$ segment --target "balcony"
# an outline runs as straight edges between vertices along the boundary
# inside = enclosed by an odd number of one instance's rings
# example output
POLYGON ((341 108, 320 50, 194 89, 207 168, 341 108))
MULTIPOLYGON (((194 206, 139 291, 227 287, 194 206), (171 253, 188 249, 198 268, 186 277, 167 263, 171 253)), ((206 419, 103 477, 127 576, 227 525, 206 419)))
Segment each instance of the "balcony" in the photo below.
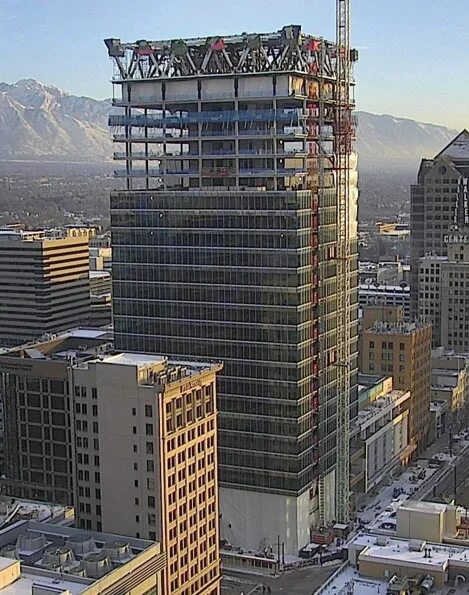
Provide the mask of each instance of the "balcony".
POLYGON ((128 172, 125 170, 114 170, 114 177, 117 178, 162 178, 168 176, 199 177, 199 171, 185 170, 169 170, 165 172, 159 169, 148 169, 148 171, 143 169, 134 169, 128 172))
POLYGON ((228 110, 192 112, 187 112, 176 115, 169 115, 164 113, 152 115, 137 115, 133 116, 119 115, 109 115, 109 126, 113 127, 118 126, 122 126, 143 127, 148 128, 155 127, 160 128, 164 126, 168 127, 175 126, 179 127, 189 124, 219 123, 222 124, 238 122, 248 123, 253 122, 271 122, 276 121, 283 122, 287 122, 291 125, 298 124, 303 116, 303 111, 298 109, 278 110, 269 109, 267 110, 228 110))

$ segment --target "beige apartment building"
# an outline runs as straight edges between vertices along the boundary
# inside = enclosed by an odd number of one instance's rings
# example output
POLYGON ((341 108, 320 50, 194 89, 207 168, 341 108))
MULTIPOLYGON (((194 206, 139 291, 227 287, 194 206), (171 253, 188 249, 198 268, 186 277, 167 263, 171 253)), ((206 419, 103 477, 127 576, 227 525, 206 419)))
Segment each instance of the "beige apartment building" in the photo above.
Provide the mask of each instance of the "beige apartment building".
POLYGON ((220 589, 218 480, 217 471, 217 436, 216 375, 222 368, 221 364, 176 362, 152 355, 119 353, 89 360, 70 369, 70 385, 73 389, 75 418, 74 437, 76 465, 75 487, 78 523, 82 527, 120 533, 152 540, 160 540, 167 554, 168 567, 165 576, 165 593, 175 595, 217 595, 220 589))
POLYGON ((372 326, 363 330, 361 340, 361 371, 366 374, 374 374, 392 376, 395 389, 400 390, 410 391, 411 395, 409 406, 409 432, 411 444, 416 444, 418 448, 425 446, 426 435, 428 431, 430 416, 431 349, 432 331, 432 324, 376 321, 372 326))
POLYGON ((42 232, 28 233, 8 229, 0 231, 0 347, 8 347, 36 339, 46 333, 56 333, 85 324, 89 316, 90 301, 89 278, 89 256, 88 237, 83 235, 54 238, 49 238, 42 232))

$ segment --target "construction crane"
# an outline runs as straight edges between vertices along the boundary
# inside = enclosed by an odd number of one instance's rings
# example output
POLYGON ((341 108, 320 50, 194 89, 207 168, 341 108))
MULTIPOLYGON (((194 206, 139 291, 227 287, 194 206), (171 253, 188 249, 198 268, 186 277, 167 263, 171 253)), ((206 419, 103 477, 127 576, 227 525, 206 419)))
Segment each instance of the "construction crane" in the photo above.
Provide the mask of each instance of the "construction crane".
POLYGON ((351 283, 351 273, 350 194, 350 159, 352 150, 353 130, 351 91, 352 75, 350 6, 351 0, 336 0, 336 102, 334 132, 334 162, 336 195, 337 223, 337 353, 336 361, 337 371, 337 460, 336 479, 337 483, 336 510, 337 521, 348 525, 350 518, 349 500, 350 470, 350 455, 349 451, 350 429, 350 407, 352 348, 351 334, 352 330, 351 283))
POLYGON ((336 504, 335 519, 346 525, 349 521, 349 466, 350 406, 352 350, 352 311, 351 296, 352 252, 351 248, 350 215, 351 201, 355 199, 350 194, 350 161, 354 134, 352 115, 352 66, 357 56, 350 46, 350 0, 336 0, 336 43, 333 49, 335 72, 329 69, 330 48, 323 42, 317 42, 316 60, 311 67, 312 79, 318 81, 307 101, 307 124, 309 184, 312 192, 311 215, 311 262, 313 274, 311 280, 311 337, 312 341, 311 356, 311 400, 313 445, 314 449, 313 464, 316 468, 317 483, 313 484, 313 492, 318 494, 319 527, 325 527, 330 519, 327 512, 327 490, 324 470, 320 460, 320 417, 325 404, 321 402, 321 378, 332 365, 336 370, 337 420, 336 504), (320 289, 323 271, 331 272, 328 263, 331 259, 335 262, 337 329, 335 351, 328 346, 327 341, 323 342, 318 324, 320 308, 319 303, 324 297, 320 289), (336 211, 336 240, 334 250, 319 254, 319 221, 324 190, 330 183, 329 173, 333 173, 336 211), (336 81, 331 104, 330 81, 332 75, 336 81), (332 145, 330 130, 332 125, 332 145))

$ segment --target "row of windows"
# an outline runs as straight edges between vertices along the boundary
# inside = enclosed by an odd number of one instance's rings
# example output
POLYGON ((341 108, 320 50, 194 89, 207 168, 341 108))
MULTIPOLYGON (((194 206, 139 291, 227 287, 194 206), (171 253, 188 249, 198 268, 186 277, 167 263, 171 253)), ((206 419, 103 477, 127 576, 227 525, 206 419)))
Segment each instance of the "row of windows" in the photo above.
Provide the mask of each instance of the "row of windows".
MULTIPOLYGON (((194 303, 169 303, 165 301, 147 300, 129 300, 116 300, 114 307, 114 314, 121 316, 129 315, 150 318, 198 319, 204 321, 222 321, 240 323, 252 323, 273 325, 288 325, 295 326, 311 321, 310 308, 304 307, 299 311, 295 307, 275 308, 258 308, 226 305, 222 306, 216 303, 210 304, 200 302, 194 303)), ((200 290, 200 294, 210 294, 209 289, 205 292, 200 290)))
POLYGON ((297 347, 301 335, 295 326, 286 327, 281 325, 251 324, 229 324, 214 323, 210 324, 204 321, 180 320, 143 318, 123 317, 119 326, 119 331, 124 333, 141 332, 154 335, 159 334, 171 336, 176 336, 180 335, 188 338, 230 341, 240 341, 256 343, 268 343, 272 349, 275 344, 285 344, 297 347))
POLYGON ((284 214, 267 211, 263 213, 254 213, 246 212, 221 214, 219 210, 215 213, 204 212, 192 213, 172 211, 141 210, 117 211, 112 215, 113 230, 119 227, 134 227, 139 229, 152 228, 157 229, 162 228, 169 233, 171 229, 178 230, 188 230, 193 229, 210 231, 211 230, 236 230, 240 232, 246 232, 251 229, 256 230, 291 230, 304 229, 311 226, 311 211, 292 212, 284 214))
POLYGON ((299 292, 292 288, 283 289, 278 287, 273 290, 269 288, 247 289, 240 287, 212 287, 210 291, 201 288, 197 285, 165 284, 157 284, 139 281, 128 282, 116 280, 113 287, 114 305, 121 311, 129 307, 126 303, 128 298, 133 299, 153 299, 166 301, 170 304, 177 302, 193 302, 193 316, 197 316, 197 305, 203 306, 203 302, 212 302, 220 311, 225 305, 234 304, 245 304, 246 309, 262 306, 264 308, 275 306, 288 307, 299 307, 311 303, 311 291, 307 289, 299 292), (205 295, 205 299, 198 299, 200 295, 205 295))
POLYGON ((96 399, 98 398, 97 389, 95 386, 90 389, 86 387, 82 386, 75 385, 74 388, 74 396, 76 397, 87 398, 87 397, 91 392, 91 397, 92 399, 96 399))
MULTIPOLYGON (((167 210, 179 212, 186 215, 193 210, 238 211, 251 211, 251 215, 255 215, 254 211, 259 211, 261 215, 266 212, 277 211, 290 211, 295 213, 299 210, 309 209, 311 205, 311 195, 309 191, 279 194, 275 192, 261 192, 256 191, 250 192, 242 191, 238 193, 231 191, 226 194, 200 191, 195 197, 184 192, 152 193, 143 192, 126 194, 125 192, 115 192, 111 194, 111 217, 114 210, 120 209, 129 210, 167 210)), ((329 194, 334 197, 335 191, 331 190, 329 194)))
POLYGON ((238 287, 248 286, 269 288, 270 292, 277 291, 283 293, 282 289, 287 287, 296 288, 311 283, 311 270, 307 268, 301 270, 295 269, 286 270, 281 268, 266 270, 246 270, 241 272, 238 268, 228 269, 224 267, 217 268, 213 267, 186 267, 174 268, 149 266, 145 264, 141 266, 115 264, 113 270, 116 280, 134 281, 141 281, 155 283, 177 283, 211 285, 234 285, 238 287))
POLYGON ((122 329, 122 322, 120 318, 116 318, 115 323, 117 341, 122 349, 132 351, 142 351, 152 353, 165 353, 178 355, 216 358, 222 361, 233 359, 243 361, 249 360, 260 361, 268 361, 280 363, 297 363, 307 357, 303 357, 295 344, 274 345, 267 343, 262 344, 225 342, 216 343, 209 341, 203 341, 203 336, 174 338, 149 334, 146 336, 146 328, 140 327, 137 335, 135 326, 131 329, 127 324, 128 332, 122 329))
POLYGON ((207 266, 220 265, 227 267, 256 267, 263 268, 267 267, 278 268, 282 267, 292 269, 311 265, 311 255, 305 251, 300 252, 296 250, 286 251, 280 255, 278 251, 268 250, 257 251, 247 250, 228 250, 221 248, 200 248, 196 251, 185 248, 171 247, 161 247, 157 250, 147 246, 125 246, 113 245, 113 260, 116 267, 121 263, 146 263, 150 264, 191 265, 207 266))
POLYGON ((162 247, 166 246, 175 247, 206 247, 231 248, 255 248, 283 250, 300 248, 309 245, 310 237, 310 232, 304 234, 272 232, 263 234, 259 232, 250 235, 246 234, 242 235, 237 230, 230 234, 226 231, 217 233, 191 233, 187 232, 161 233, 150 231, 141 231, 137 229, 131 229, 124 231, 120 231, 113 229, 113 244, 118 245, 126 244, 142 246, 162 247))

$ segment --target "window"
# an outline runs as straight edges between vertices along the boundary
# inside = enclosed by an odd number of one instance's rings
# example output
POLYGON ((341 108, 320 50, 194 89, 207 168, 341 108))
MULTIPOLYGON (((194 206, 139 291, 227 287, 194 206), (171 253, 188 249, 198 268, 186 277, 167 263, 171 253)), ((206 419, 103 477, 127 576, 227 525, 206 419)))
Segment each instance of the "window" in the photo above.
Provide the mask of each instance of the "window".
POLYGON ((153 434, 153 424, 146 424, 146 435, 148 436, 152 436, 153 434))
POLYGON ((134 487, 138 488, 139 484, 138 480, 134 480, 134 487))
POLYGON ((153 410, 151 405, 145 405, 145 416, 148 417, 152 417, 153 415, 153 410))
POLYGON ((139 503, 139 499, 140 498, 136 497, 134 499, 135 506, 136 504, 138 507, 139 503))
POLYGON ((154 454, 154 446, 152 442, 147 442, 146 445, 146 453, 149 454, 154 454))
POLYGON ((138 452, 138 448, 137 444, 133 444, 133 452, 136 453, 138 452))
POLYGON ((139 515, 135 515, 135 522, 138 523, 140 522, 140 517, 139 515))
POLYGON ((156 501, 154 496, 148 496, 148 507, 151 508, 155 508, 156 501))
POLYGON ((134 435, 138 434, 137 433, 137 427, 135 426, 133 426, 132 430, 134 435))
POLYGON ((152 460, 147 460, 147 472, 154 472, 155 468, 154 467, 154 461, 152 460))
POLYGON ((97 399, 97 388, 93 387, 91 390, 91 395, 93 399, 97 399))
POLYGON ((135 416, 136 414, 136 408, 132 408, 132 416, 135 416))

